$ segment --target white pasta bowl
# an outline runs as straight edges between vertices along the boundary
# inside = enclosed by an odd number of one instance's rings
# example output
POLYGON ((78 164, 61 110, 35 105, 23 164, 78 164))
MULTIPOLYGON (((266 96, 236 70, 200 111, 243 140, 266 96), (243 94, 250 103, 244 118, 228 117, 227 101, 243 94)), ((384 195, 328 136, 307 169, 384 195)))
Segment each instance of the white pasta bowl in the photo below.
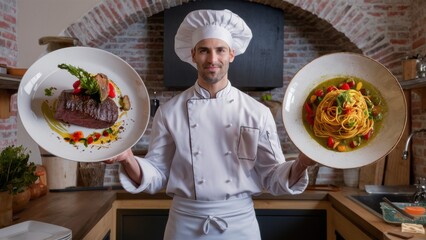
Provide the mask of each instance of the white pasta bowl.
POLYGON ((384 66, 378 62, 368 57, 359 54, 351 53, 335 53, 324 55, 315 59, 306 65, 296 73, 286 90, 283 102, 282 112, 285 128, 290 138, 299 150, 315 161, 323 165, 334 168, 344 169, 361 167, 372 163, 388 155, 395 147, 400 140, 405 128, 407 120, 407 107, 404 93, 396 77, 384 66), (388 107, 388 111, 384 114, 381 128, 377 131, 375 136, 366 146, 347 152, 339 152, 328 149, 320 144, 310 136, 303 123, 302 114, 303 105, 311 91, 321 83, 329 79, 340 76, 354 76, 370 83, 380 92, 388 107))

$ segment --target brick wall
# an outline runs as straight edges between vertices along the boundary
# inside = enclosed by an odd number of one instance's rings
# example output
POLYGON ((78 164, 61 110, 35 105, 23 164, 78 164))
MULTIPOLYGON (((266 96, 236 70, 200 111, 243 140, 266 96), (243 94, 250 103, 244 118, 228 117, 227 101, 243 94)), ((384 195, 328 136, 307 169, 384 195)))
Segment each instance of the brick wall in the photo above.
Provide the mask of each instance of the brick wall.
POLYGON ((17 60, 17 54, 18 48, 17 50, 16 33, 16 18, 17 14, 16 5, 16 0, 0 0, 0 60, 0 64, 5 64, 9 66, 16 66, 17 60))
MULTIPOLYGON (((0 64, 5 64, 8 66, 16 66, 17 60, 16 28, 16 0, 0 0, 0 64)), ((0 119, 0 149, 10 145, 16 144, 17 133, 16 102, 16 95, 14 95, 11 100, 11 117, 4 119, 0 119)))

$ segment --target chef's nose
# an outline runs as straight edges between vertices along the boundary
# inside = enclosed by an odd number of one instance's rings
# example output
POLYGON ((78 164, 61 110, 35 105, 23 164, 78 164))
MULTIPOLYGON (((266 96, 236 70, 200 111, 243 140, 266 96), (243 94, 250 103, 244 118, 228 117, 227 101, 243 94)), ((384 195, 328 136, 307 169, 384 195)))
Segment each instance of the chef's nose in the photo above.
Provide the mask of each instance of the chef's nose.
POLYGON ((216 62, 217 58, 218 58, 218 54, 214 51, 211 51, 208 55, 208 61, 209 63, 213 63, 216 62))

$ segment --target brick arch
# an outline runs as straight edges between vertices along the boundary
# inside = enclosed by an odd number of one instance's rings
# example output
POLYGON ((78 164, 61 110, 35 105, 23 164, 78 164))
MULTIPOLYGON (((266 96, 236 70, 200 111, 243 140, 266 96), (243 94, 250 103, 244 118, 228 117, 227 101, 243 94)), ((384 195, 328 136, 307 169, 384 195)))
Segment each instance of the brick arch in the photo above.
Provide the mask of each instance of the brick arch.
MULTIPOLYGON (((407 50, 409 42, 408 27, 406 38, 400 37, 397 42, 392 42, 388 27, 382 20, 390 17, 391 11, 395 11, 390 4, 375 5, 374 3, 351 3, 344 0, 320 0, 316 1, 280 0, 252 0, 254 2, 281 9, 287 13, 293 14, 306 21, 313 24, 320 30, 327 34, 345 49, 360 52, 381 62, 391 69, 399 68, 400 60, 407 50), (399 52, 395 45, 401 46, 407 44, 399 52)), ((147 18, 166 9, 184 4, 180 1, 142 0, 103 0, 76 22, 65 29, 65 34, 79 39, 83 45, 96 47, 101 45, 117 34, 121 32, 132 24, 140 21, 145 22, 147 18)), ((404 14, 409 7, 409 2, 405 5, 399 5, 395 14, 404 14)))

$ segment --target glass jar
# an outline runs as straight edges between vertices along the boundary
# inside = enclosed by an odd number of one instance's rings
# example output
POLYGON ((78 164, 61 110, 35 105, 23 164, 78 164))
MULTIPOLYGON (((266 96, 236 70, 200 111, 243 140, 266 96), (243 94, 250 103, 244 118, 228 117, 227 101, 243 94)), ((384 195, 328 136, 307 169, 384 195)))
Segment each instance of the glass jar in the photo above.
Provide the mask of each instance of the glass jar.
POLYGON ((422 78, 426 77, 426 58, 425 57, 418 59, 419 61, 417 63, 417 76, 418 78, 422 78))

